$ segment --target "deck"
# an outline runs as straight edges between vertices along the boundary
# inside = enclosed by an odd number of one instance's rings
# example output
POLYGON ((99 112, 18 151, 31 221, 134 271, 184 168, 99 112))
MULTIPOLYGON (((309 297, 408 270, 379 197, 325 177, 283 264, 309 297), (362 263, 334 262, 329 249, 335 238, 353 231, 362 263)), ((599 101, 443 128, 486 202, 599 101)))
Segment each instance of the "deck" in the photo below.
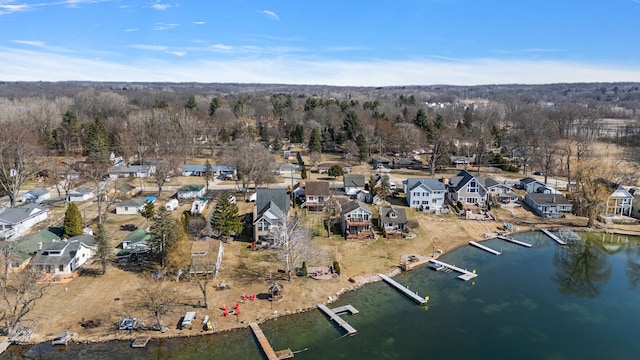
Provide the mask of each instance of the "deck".
MULTIPOLYGON (((336 311, 330 309, 325 305, 320 303, 316 306, 328 316, 331 320, 335 322, 346 331, 349 336, 354 336, 358 331, 354 328, 346 321, 339 316, 336 311)), ((347 308, 345 306, 336 309, 347 308)), ((356 315, 358 313, 356 309, 356 315)), ((354 309, 355 311, 355 308, 351 307, 354 309)))
POLYGON ((253 333, 261 347, 264 354, 268 360, 277 360, 293 358, 294 356, 293 352, 289 349, 282 350, 277 352, 273 349, 268 340, 261 329, 257 323, 249 323, 250 327, 253 333))
POLYGON ((498 251, 490 248, 474 241, 469 241, 469 244, 473 246, 488 252, 495 255, 499 255, 502 253, 498 251))
POLYGON ((425 305, 428 301, 426 299, 411 291, 407 288, 389 277, 383 274, 378 274, 383 280, 411 299, 421 305, 425 305))
POLYGON ((510 242, 521 246, 528 247, 528 248, 532 247, 532 244, 531 244, 524 242, 511 238, 509 238, 505 236, 497 236, 496 238, 510 242))
POLYGON ((549 231, 545 229, 543 229, 539 230, 561 245, 566 245, 566 242, 555 235, 549 231))
POLYGON ((431 258, 430 262, 446 267, 462 274, 457 278, 467 281, 474 278, 478 276, 476 273, 468 271, 468 270, 457 267, 453 265, 448 264, 438 260, 432 259, 431 258))
POLYGON ((134 348, 145 348, 149 341, 150 341, 150 337, 148 336, 141 336, 143 337, 139 337, 134 340, 131 345, 134 348))

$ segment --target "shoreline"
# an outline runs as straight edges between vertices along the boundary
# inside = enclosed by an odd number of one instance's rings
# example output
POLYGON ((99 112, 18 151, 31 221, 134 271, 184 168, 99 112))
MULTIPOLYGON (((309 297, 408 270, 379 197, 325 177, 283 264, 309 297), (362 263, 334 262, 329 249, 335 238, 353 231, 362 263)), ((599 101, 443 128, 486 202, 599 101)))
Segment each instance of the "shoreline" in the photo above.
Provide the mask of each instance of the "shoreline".
MULTIPOLYGON (((132 341, 141 336, 147 336, 151 339, 156 340, 161 339, 186 338, 215 335, 247 328, 250 322, 261 324, 285 316, 304 313, 318 309, 316 305, 305 303, 309 301, 305 299, 303 306, 294 310, 285 309, 281 312, 276 311, 269 316, 262 316, 254 321, 243 320, 235 324, 228 324, 223 327, 209 331, 200 331, 192 333, 183 332, 179 333, 160 333, 156 331, 146 330, 138 332, 127 332, 127 334, 116 334, 107 332, 101 333, 87 334, 77 339, 73 337, 77 332, 72 333, 72 338, 71 342, 79 344, 97 344, 115 341, 132 341)), ((355 291, 369 284, 383 281, 376 273, 367 273, 359 275, 355 275, 346 279, 351 285, 324 295, 323 300, 318 302, 326 305, 336 302, 346 293, 355 291)), ((557 230, 559 228, 568 228, 574 231, 585 232, 615 234, 629 236, 640 236, 640 232, 634 235, 632 230, 628 230, 612 228, 592 228, 569 226, 563 226, 555 224, 535 224, 537 225, 521 227, 510 235, 534 231, 538 231, 542 228, 557 230)), ((431 256, 416 254, 430 259, 437 259, 444 254, 462 247, 468 245, 468 240, 461 240, 454 245, 441 253, 431 256)), ((401 264, 397 264, 384 274, 393 277, 405 271, 401 269, 401 264)), ((10 345, 36 346, 50 342, 50 339, 43 339, 39 341, 30 341, 23 343, 10 345)), ((492 238, 482 238, 474 241, 483 242, 492 238)), ((409 267, 406 271, 410 271, 419 266, 409 267)))

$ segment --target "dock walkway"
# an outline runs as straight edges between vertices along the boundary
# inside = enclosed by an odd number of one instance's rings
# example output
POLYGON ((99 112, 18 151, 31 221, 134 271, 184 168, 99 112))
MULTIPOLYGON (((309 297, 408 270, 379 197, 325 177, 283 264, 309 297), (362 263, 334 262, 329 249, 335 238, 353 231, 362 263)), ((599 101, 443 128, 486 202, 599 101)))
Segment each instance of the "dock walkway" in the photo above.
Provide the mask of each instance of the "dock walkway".
POLYGON ((426 299, 421 297, 404 286, 387 276, 383 274, 378 274, 383 280, 416 302, 421 305, 425 305, 428 301, 426 299))
POLYGON ((498 251, 490 248, 479 243, 474 241, 469 241, 469 244, 473 246, 486 251, 492 254, 496 255, 500 255, 502 253, 498 251))
POLYGON ((268 340, 261 329, 257 323, 249 323, 250 327, 252 331, 259 343, 264 353, 268 360, 277 360, 293 358, 294 356, 293 352, 289 349, 282 350, 277 352, 273 349, 268 340))
POLYGON ((559 244, 562 245, 566 245, 567 243, 549 231, 545 229, 541 229, 540 231, 541 231, 551 238, 559 244))
POLYGON ((532 248, 532 244, 531 244, 524 242, 511 238, 509 238, 505 236, 497 236, 496 238, 503 240, 519 245, 530 248, 531 246, 532 248))
POLYGON ((150 337, 148 336, 142 336, 134 339, 131 345, 134 348, 145 348, 150 340, 150 337))
MULTIPOLYGON (((331 320, 335 322, 346 331, 348 335, 352 336, 356 334, 357 330, 351 326, 348 322, 341 318, 336 312, 344 312, 348 306, 339 307, 333 310, 328 308, 326 305, 319 303, 318 302, 317 307, 328 316, 331 320)), ((356 312, 351 314, 356 314, 359 312, 352 307, 356 312)))
POLYGON ((467 281, 474 278, 478 276, 477 274, 469 271, 465 269, 460 268, 453 265, 448 264, 438 260, 432 259, 431 258, 430 262, 444 266, 453 270, 462 274, 457 278, 467 281))

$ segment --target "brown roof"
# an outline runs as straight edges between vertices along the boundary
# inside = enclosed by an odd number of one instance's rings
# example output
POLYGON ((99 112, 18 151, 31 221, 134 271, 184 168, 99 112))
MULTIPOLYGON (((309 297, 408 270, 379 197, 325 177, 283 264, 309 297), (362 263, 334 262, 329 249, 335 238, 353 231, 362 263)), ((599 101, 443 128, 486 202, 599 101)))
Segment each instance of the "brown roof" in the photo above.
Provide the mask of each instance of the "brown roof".
POLYGON ((308 181, 305 185, 305 196, 314 195, 324 195, 329 196, 330 194, 329 182, 325 181, 308 181))

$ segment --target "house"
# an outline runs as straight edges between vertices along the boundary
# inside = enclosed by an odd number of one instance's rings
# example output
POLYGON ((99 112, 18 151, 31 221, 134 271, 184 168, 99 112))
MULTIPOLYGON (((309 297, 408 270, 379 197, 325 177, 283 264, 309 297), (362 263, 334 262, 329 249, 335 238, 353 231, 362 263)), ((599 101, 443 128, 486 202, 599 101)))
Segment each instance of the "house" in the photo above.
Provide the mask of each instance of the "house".
MULTIPOLYGON (((181 171, 182 176, 205 176, 206 172, 206 164, 186 164, 182 166, 181 171)), ((211 176, 216 177, 222 175, 227 175, 236 176, 236 169, 231 165, 220 165, 213 164, 211 167, 211 176)))
POLYGON ((94 194, 93 189, 88 187, 80 187, 75 189, 68 192, 68 196, 67 200, 72 202, 76 202, 85 201, 90 199, 93 198, 94 194))
POLYGON ((376 156, 371 159, 370 163, 374 169, 390 168, 391 166, 392 161, 390 159, 380 156, 376 156))
POLYGON ((280 164, 276 170, 275 171, 276 175, 280 175, 287 178, 292 178, 296 172, 298 168, 296 165, 289 163, 283 163, 285 164, 280 164))
POLYGON ((122 241, 122 249, 131 251, 136 252, 146 251, 150 249, 149 241, 152 235, 143 228, 138 228, 125 237, 122 241))
POLYGON ((367 205, 357 200, 353 200, 343 205, 341 215, 341 226, 343 234, 347 240, 360 240, 375 239, 375 234, 373 230, 372 212, 367 205))
POLYGON ((490 197, 495 201, 506 204, 513 203, 517 201, 519 197, 512 189, 511 187, 503 183, 500 183, 492 179, 487 178, 485 181, 485 186, 488 192, 490 197))
POLYGON ((407 204, 411 208, 415 208, 427 212, 440 213, 444 210, 446 188, 443 182, 437 179, 427 178, 408 178, 402 182, 403 190, 406 195, 407 204))
POLYGON ((393 160, 392 168, 395 169, 422 169, 423 167, 423 163, 419 160, 413 157, 400 157, 402 158, 397 158, 393 160))
POLYGON ((379 209, 379 216, 378 221, 379 227, 383 229, 386 238, 395 237, 401 237, 403 232, 407 227, 408 220, 407 219, 406 213, 404 208, 395 208, 390 205, 388 206, 384 206, 379 209))
POLYGON ((179 188, 177 192, 177 199, 192 199, 196 198, 203 197, 205 193, 205 186, 203 185, 189 184, 191 185, 185 185, 179 188))
POLYGON ((257 243, 262 241, 273 242, 273 240, 269 235, 269 231, 275 227, 282 225, 288 215, 290 207, 290 200, 285 189, 257 189, 256 194, 256 203, 253 211, 254 241, 257 243))
POLYGON ((165 205, 166 210, 171 211, 175 210, 179 207, 179 203, 177 199, 170 199, 165 205))
POLYGON ((472 166, 472 165, 475 161, 475 156, 456 156, 452 155, 451 157, 450 155, 450 163, 457 168, 462 169, 467 169, 472 166))
POLYGON ((349 196, 353 196, 357 194, 361 190, 365 190, 366 185, 365 176, 362 174, 345 174, 343 177, 343 181, 344 189, 345 193, 349 196))
POLYGON ((121 202, 116 205, 115 210, 116 214, 121 215, 133 215, 138 214, 144 206, 146 201, 139 199, 133 199, 127 200, 121 202))
POLYGON ((633 207, 634 197, 624 186, 615 184, 612 187, 614 190, 608 198, 606 205, 606 211, 605 215, 610 216, 631 216, 633 207))
POLYGON ((309 181, 305 183, 305 188, 304 193, 306 198, 304 206, 311 211, 322 211, 331 194, 329 186, 329 182, 323 181, 309 181))
POLYGON ((562 194, 529 193, 525 196, 524 201, 536 214, 542 217, 553 218, 561 217, 563 213, 571 212, 573 207, 572 203, 562 194))
POLYGON ((3 252, 9 256, 9 270, 14 271, 20 269, 24 269, 29 263, 31 259, 44 245, 55 241, 59 241, 60 237, 56 234, 48 230, 42 230, 38 232, 24 236, 14 241, 0 241, 0 247, 3 252))
POLYGON ((0 211, 0 240, 9 240, 17 237, 23 234, 36 224, 48 218, 48 214, 46 208, 36 205, 30 204, 20 207, 10 208, 6 208, 0 211))
POLYGON ((190 212, 192 215, 201 214, 202 214, 208 205, 209 201, 206 199, 201 199, 203 200, 198 199, 193 202, 190 212))
POLYGON ((466 206, 475 205, 484 208, 486 204, 487 196, 488 192, 485 186, 486 179, 480 176, 473 176, 467 170, 462 170, 455 176, 449 179, 447 186, 448 189, 447 196, 450 203, 455 204, 459 202, 466 206))
POLYGON ((630 189, 629 192, 634 198, 634 200, 632 203, 632 209, 631 216, 637 219, 640 219, 640 191, 637 190, 639 189, 630 189))
POLYGON ((517 187, 524 190, 528 193, 545 193, 549 194, 554 192, 552 188, 542 182, 530 177, 527 177, 520 180, 517 187))
POLYGON ((21 202, 26 203, 35 203, 39 204, 46 200, 51 198, 51 192, 47 189, 40 187, 30 190, 21 196, 21 202))
POLYGON ((371 203, 373 199, 370 192, 366 190, 358 190, 354 197, 357 200, 366 203, 371 203))
POLYGON ((126 177, 147 178, 152 176, 156 171, 155 165, 129 165, 125 166, 119 165, 110 167, 108 171, 109 177, 113 179, 117 178, 126 177))
POLYGON ((328 163, 324 163, 317 165, 318 173, 322 174, 323 173, 328 173, 329 169, 335 165, 339 165, 342 169, 345 174, 349 173, 351 172, 353 168, 350 164, 341 162, 326 162, 328 163))
POLYGON ((30 262, 30 266, 36 271, 57 275, 68 275, 82 267, 96 252, 96 245, 94 235, 83 234, 72 238, 54 242, 44 245, 35 255, 30 262))

